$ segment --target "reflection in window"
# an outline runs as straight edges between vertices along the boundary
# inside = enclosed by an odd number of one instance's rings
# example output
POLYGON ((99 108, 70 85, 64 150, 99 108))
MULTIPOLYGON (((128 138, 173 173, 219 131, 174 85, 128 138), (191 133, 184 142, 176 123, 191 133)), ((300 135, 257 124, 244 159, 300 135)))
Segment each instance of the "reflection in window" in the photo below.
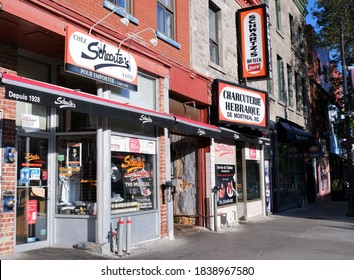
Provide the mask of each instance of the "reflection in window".
POLYGON ((127 13, 131 13, 131 0, 107 0, 110 2, 116 5, 117 6, 121 7, 125 9, 127 13))
POLYGON ((243 185, 242 166, 242 146, 241 144, 237 144, 236 149, 237 172, 237 185, 238 199, 239 201, 243 201, 244 198, 243 193, 243 185))
POLYGON ((260 197, 260 186, 259 181, 260 183, 259 172, 259 162, 256 160, 246 160, 247 188, 247 201, 257 199, 261 198, 260 197))
POLYGON ((209 3, 209 38, 210 58, 211 62, 216 63, 214 64, 219 64, 219 45, 218 16, 218 9, 211 3, 209 3))
POLYGON ((158 0, 157 3, 157 30, 170 38, 174 39, 174 0, 158 0))
MULTIPOLYGON (((47 210, 48 190, 47 186, 48 172, 48 140, 38 138, 18 137, 18 160, 17 179, 16 218, 16 245, 47 240, 47 210)), ((3 211, 6 212, 5 206, 3 211)))
POLYGON ((57 213, 62 214, 77 214, 82 215, 95 214, 96 196, 96 187, 97 183, 96 176, 96 136, 88 135, 75 136, 71 135, 69 136, 62 136, 58 137, 57 144, 58 177, 57 196, 57 213))

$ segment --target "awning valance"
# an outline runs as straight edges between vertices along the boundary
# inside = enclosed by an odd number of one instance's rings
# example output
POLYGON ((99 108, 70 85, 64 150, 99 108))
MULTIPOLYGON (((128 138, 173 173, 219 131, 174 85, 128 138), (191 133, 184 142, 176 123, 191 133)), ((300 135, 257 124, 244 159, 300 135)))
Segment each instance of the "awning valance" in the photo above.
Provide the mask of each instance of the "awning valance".
POLYGON ((171 130, 172 132, 185 134, 190 135, 206 137, 213 138, 220 138, 220 133, 221 133, 220 129, 216 126, 196 121, 178 116, 174 116, 176 120, 176 124, 171 130))
POLYGON ((287 140, 292 141, 307 142, 311 142, 315 141, 315 137, 301 128, 284 121, 278 121, 278 130, 280 134, 280 137, 285 137, 287 140))
POLYGON ((262 145, 269 145, 270 143, 270 139, 263 137, 258 137, 249 135, 232 130, 227 128, 221 127, 219 127, 221 131, 221 137, 224 138, 231 139, 237 141, 241 141, 251 143, 256 143, 262 145))
POLYGON ((145 125, 150 125, 171 128, 176 124, 175 118, 171 115, 126 104, 113 100, 86 93, 34 80, 4 73, 0 73, 1 82, 5 85, 5 98, 17 101, 47 106, 55 108, 69 110, 105 117, 119 119, 125 121, 133 121, 145 125))

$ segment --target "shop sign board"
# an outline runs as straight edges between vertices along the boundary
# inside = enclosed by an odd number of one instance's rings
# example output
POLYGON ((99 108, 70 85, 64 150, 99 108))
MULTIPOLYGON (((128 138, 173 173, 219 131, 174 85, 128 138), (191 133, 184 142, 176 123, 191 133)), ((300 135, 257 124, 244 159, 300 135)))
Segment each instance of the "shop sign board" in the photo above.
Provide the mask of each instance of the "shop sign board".
POLYGON ((215 174, 216 186, 218 186, 220 190, 219 191, 219 195, 217 203, 218 206, 222 206, 234 203, 236 203, 236 198, 235 194, 233 190, 234 186, 235 165, 221 164, 216 164, 215 167, 215 174))
POLYGON ((67 30, 65 48, 65 70, 68 72, 101 82, 130 90, 137 91, 138 77, 137 65, 133 55, 101 40, 72 26, 67 26, 67 30))
POLYGON ((268 128, 268 96, 266 92, 247 87, 241 86, 220 80, 216 80, 217 89, 214 92, 214 111, 217 110, 218 116, 217 123, 223 122, 221 123, 250 126, 260 128, 268 128))
POLYGON ((152 140, 139 139, 135 138, 124 137, 116 136, 112 136, 111 139, 111 151, 116 151, 134 153, 153 154, 151 155, 156 154, 156 142, 152 140))
POLYGON ((261 5, 238 10, 236 15, 237 19, 237 24, 238 44, 240 45, 241 55, 241 76, 245 79, 258 79, 271 78, 272 75, 271 62, 270 25, 268 7, 265 3, 261 5))
POLYGON ((245 156, 246 160, 255 160, 259 161, 260 159, 260 151, 256 146, 254 143, 246 143, 245 150, 245 156))

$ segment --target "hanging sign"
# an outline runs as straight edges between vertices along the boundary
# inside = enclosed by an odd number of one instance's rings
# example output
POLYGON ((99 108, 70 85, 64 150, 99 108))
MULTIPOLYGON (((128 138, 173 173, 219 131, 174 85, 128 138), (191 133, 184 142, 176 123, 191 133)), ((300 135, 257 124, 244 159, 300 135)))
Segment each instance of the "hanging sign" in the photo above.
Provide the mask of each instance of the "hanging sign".
POLYGON ((270 47, 271 49, 270 40, 270 26, 268 8, 266 4, 250 7, 243 9, 237 10, 238 43, 240 44, 241 54, 241 77, 248 79, 252 79, 271 78, 271 68, 270 47))
POLYGON ((138 77, 137 72, 137 65, 133 55, 101 40, 77 29, 72 26, 67 26, 66 42, 65 47, 65 70, 74 74, 80 75, 94 80, 130 90, 137 91, 137 81, 138 77))

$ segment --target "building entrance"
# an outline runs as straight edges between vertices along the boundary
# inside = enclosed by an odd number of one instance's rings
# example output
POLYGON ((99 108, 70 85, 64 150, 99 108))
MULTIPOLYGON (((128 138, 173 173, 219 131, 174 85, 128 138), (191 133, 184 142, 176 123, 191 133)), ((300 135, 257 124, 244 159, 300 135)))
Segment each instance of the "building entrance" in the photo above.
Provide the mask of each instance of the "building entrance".
POLYGON ((48 139, 23 136, 18 137, 18 145, 17 152, 18 158, 17 167, 17 182, 16 193, 17 197, 16 214, 16 245, 36 242, 41 241, 46 241, 48 237, 48 217, 47 213, 48 209, 48 139))

